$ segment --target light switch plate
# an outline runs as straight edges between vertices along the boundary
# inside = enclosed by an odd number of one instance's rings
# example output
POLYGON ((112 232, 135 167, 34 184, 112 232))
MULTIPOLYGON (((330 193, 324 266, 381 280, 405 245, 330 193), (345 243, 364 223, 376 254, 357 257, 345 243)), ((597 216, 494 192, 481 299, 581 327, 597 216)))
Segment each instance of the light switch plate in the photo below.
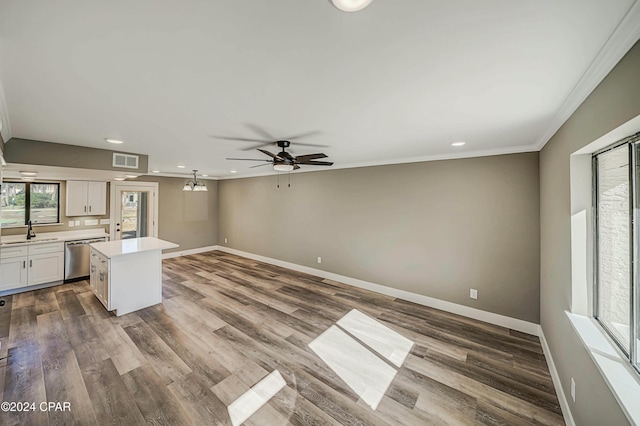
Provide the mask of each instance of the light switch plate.
POLYGON ((76 220, 75 222, 75 226, 80 226, 80 220, 76 220))
POLYGON ((69 221, 68 223, 68 227, 74 227, 74 221, 69 221))
POLYGON ((103 225, 109 225, 110 223, 110 219, 108 218, 104 219, 100 219, 100 224, 103 225))
POLYGON ((93 226, 98 225, 98 220, 96 219, 86 219, 84 222, 85 225, 88 226, 93 226))

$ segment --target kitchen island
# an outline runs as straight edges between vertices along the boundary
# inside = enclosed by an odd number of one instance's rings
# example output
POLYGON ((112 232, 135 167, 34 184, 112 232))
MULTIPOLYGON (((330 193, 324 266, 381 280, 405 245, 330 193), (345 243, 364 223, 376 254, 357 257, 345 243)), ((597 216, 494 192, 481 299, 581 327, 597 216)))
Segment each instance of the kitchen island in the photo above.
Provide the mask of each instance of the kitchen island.
POLYGON ((180 247, 177 244, 151 237, 145 237, 96 243, 91 244, 91 257, 90 284, 93 291, 96 296, 108 311, 114 311, 119 316, 145 308, 162 302, 162 250, 180 247))

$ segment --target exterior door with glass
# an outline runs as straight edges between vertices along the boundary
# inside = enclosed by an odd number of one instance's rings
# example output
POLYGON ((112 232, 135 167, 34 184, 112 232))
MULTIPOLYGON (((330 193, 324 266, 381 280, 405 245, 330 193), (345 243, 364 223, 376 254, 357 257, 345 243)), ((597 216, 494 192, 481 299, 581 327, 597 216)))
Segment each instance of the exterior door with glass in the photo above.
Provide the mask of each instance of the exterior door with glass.
POLYGON ((113 184, 113 189, 111 192, 111 214, 114 219, 114 225, 111 230, 111 239, 114 240, 147 237, 157 237, 157 222, 158 184, 150 182, 118 182, 113 184))

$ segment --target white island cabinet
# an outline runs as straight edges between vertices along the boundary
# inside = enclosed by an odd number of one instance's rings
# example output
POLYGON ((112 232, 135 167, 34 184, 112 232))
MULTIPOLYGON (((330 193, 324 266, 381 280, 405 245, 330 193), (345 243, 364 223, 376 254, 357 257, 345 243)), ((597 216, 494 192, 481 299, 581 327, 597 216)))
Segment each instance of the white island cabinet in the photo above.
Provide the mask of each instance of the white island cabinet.
POLYGON ((162 302, 162 250, 180 247, 177 244, 151 237, 138 238, 95 243, 91 244, 91 259, 90 284, 94 293, 108 311, 114 311, 119 316, 145 308, 162 302))

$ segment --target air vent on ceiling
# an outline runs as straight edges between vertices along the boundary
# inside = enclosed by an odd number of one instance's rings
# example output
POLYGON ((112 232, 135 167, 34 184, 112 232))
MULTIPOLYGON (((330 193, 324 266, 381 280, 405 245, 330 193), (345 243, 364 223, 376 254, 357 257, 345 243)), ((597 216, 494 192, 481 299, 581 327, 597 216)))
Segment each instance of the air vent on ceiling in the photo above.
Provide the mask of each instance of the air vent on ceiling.
POLYGON ((138 167, 139 156, 135 155, 126 154, 120 153, 113 153, 113 162, 112 166, 120 168, 128 168, 137 169, 138 167))

